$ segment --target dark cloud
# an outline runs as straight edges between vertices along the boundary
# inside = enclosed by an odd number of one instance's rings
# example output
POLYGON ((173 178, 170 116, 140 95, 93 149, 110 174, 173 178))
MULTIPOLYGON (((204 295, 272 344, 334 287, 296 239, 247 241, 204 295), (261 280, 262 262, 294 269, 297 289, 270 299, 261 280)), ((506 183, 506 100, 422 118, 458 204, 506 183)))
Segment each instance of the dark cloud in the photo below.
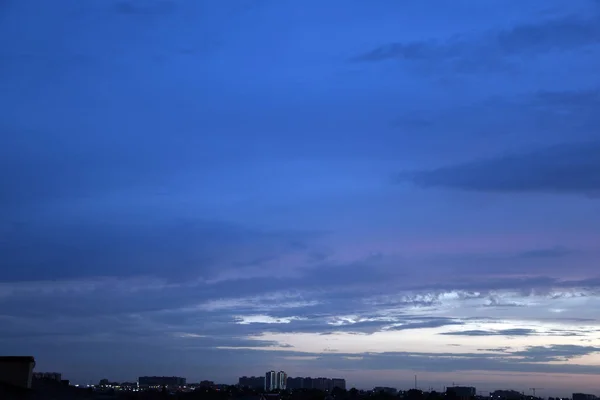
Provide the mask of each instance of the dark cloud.
POLYGON ((506 70, 511 68, 509 58, 513 56, 533 56, 537 54, 555 51, 568 51, 586 46, 600 43, 600 26, 597 22, 597 18, 578 18, 570 16, 536 22, 521 24, 505 30, 493 31, 476 38, 465 35, 455 37, 447 41, 437 40, 392 43, 384 45, 371 50, 354 58, 353 61, 364 62, 379 62, 393 59, 432 63, 446 67, 450 65, 459 71, 487 71, 506 70))
POLYGON ((552 345, 550 346, 531 346, 522 351, 508 352, 512 355, 522 357, 524 361, 533 362, 567 361, 582 356, 600 352, 600 347, 571 345, 552 345))
POLYGON ((560 109, 589 109, 587 108, 597 109, 597 107, 600 103, 600 90, 593 88, 595 89, 564 91, 555 91, 543 90, 538 92, 532 100, 532 105, 540 107, 554 107, 560 109))
POLYGON ((267 262, 276 263, 281 257, 297 253, 297 243, 311 241, 322 235, 317 232, 294 232, 260 231, 216 221, 186 219, 166 222, 130 221, 126 227, 122 226, 123 221, 107 221, 95 223, 67 224, 48 227, 36 225, 12 228, 0 242, 0 251, 3 255, 0 266, 6 272, 0 279, 6 281, 57 279, 70 279, 103 276, 129 277, 134 276, 153 276, 176 280, 213 276, 228 267, 243 271, 245 267, 264 267, 267 262))
MULTIPOLYGON (((596 133, 600 127, 600 118, 596 110, 600 108, 600 90, 595 86, 586 88, 569 90, 542 90, 516 95, 494 96, 468 104, 458 104, 442 109, 413 109, 403 110, 400 115, 392 120, 390 125, 396 129, 420 134, 423 145, 430 145, 432 141, 460 145, 472 141, 478 141, 485 137, 496 140, 530 143, 530 137, 522 132, 535 130, 545 132, 549 142, 570 141, 584 141, 597 139, 596 133), (452 132, 452 141, 447 141, 449 136, 437 136, 436 131, 452 132)), ((594 82, 590 85, 598 85, 594 82)))
POLYGON ((564 330, 554 329, 547 332, 546 335, 551 336, 571 337, 576 336, 584 336, 589 333, 597 332, 597 330, 564 330))
POLYGON ((409 180, 420 187, 442 187, 462 190, 486 192, 517 193, 570 193, 592 195, 600 194, 600 142, 567 144, 545 148, 527 154, 509 155, 430 170, 401 174, 398 180, 403 181, 409 180))
MULTIPOLYGON (((368 333, 377 331, 391 325, 427 322, 433 324, 444 324, 452 319, 439 319, 433 323, 431 318, 408 311, 418 309, 432 310, 443 305, 445 293, 451 293, 459 301, 475 299, 492 312, 494 308, 514 308, 522 304, 499 295, 498 291, 517 291, 521 297, 540 296, 548 299, 572 296, 574 291, 583 295, 596 296, 600 281, 591 279, 569 281, 547 278, 477 279, 418 285, 409 282, 396 285, 373 282, 367 286, 344 280, 338 283, 334 280, 320 281, 319 269, 308 269, 298 276, 268 279, 262 277, 228 280, 212 283, 199 281, 129 278, 95 279, 69 282, 5 284, 0 289, 0 295, 4 292, 0 307, 0 314, 9 315, 41 316, 48 315, 97 315, 158 312, 164 310, 174 310, 162 314, 159 318, 172 323, 194 323, 195 319, 230 315, 228 323, 233 321, 232 316, 260 314, 280 318, 295 316, 308 317, 307 321, 295 321, 284 327, 263 326, 259 328, 319 332, 331 331, 335 329, 368 333), (327 324, 330 318, 348 314, 355 315, 359 324, 337 327, 327 324), (373 290, 387 294, 382 297, 373 297, 373 290), (210 306, 212 300, 223 301, 222 305, 210 306), (392 314, 385 314, 388 309, 397 310, 392 314), (199 310, 197 306, 208 303, 199 310), (189 312, 177 310, 189 308, 189 312)), ((552 319, 586 321, 594 321, 589 319, 566 318, 557 315, 552 319)))
POLYGON ((600 26, 597 22, 596 16, 588 18, 578 18, 571 16, 567 17, 520 25, 515 26, 511 29, 499 32, 496 36, 494 45, 506 54, 515 54, 525 52, 530 52, 534 53, 551 51, 555 50, 564 51, 583 46, 600 43, 600 26))
POLYGON ((466 322, 440 318, 436 320, 437 319, 422 322, 418 322, 408 323, 396 326, 391 327, 390 330, 402 330, 419 329, 436 328, 445 326, 458 325, 464 325, 466 322))
POLYGON ((506 352, 506 351, 511 349, 511 347, 505 346, 504 347, 500 347, 483 349, 478 349, 479 351, 486 352, 506 352))

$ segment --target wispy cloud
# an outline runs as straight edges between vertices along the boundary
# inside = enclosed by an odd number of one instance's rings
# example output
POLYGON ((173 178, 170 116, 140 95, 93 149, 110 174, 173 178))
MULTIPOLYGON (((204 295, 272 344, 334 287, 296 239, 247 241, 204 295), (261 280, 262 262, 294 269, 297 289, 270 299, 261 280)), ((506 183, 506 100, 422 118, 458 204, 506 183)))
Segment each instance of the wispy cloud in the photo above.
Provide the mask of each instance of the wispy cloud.
POLYGON ((567 144, 545 148, 528 153, 509 155, 418 172, 401 174, 399 180, 409 180, 421 187, 442 187, 454 189, 485 192, 514 193, 551 193, 597 195, 600 191, 600 142, 567 144))
POLYGON ((472 330, 458 331, 440 333, 443 335, 464 336, 527 336, 536 335, 538 332, 534 329, 517 328, 513 329, 493 330, 472 330))
POLYGON ((582 356, 600 352, 600 347, 588 346, 566 345, 554 345, 550 346, 529 346, 526 350, 509 352, 509 354, 521 357, 525 360, 531 362, 567 361, 582 356))
POLYGON ((518 254, 517 257, 520 258, 558 258, 567 256, 573 253, 573 250, 561 247, 552 247, 554 248, 532 250, 523 252, 518 254))

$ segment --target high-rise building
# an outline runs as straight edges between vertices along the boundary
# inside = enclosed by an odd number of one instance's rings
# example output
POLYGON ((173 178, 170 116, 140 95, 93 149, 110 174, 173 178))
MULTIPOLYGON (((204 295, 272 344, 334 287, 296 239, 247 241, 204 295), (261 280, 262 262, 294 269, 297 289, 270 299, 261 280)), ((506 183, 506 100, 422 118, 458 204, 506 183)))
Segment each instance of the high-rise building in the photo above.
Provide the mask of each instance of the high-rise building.
POLYGON ((272 371, 267 372, 265 376, 264 387, 265 391, 272 391, 277 389, 277 376, 276 372, 272 370, 272 371))
POLYGON ((272 370, 265 374, 265 378, 264 385, 265 391, 285 390, 287 386, 287 374, 283 371, 276 372, 272 370))
POLYGON ((277 374, 277 389, 282 390, 286 390, 287 386, 287 374, 283 371, 279 371, 277 374))

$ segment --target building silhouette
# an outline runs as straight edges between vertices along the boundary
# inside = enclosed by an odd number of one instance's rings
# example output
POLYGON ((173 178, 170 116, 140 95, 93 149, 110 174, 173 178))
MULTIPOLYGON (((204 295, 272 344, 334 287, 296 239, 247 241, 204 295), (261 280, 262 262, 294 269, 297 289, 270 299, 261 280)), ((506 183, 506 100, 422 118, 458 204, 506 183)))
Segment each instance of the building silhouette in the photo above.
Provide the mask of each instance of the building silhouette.
POLYGON ((33 374, 33 370, 35 366, 35 359, 31 356, 2 356, 0 359, 0 382, 2 383, 24 388, 30 389, 32 385, 33 374))
POLYGON ((242 388, 248 388, 258 390, 263 390, 265 387, 265 377, 260 377, 250 376, 252 377, 243 376, 238 379, 238 386, 242 388))

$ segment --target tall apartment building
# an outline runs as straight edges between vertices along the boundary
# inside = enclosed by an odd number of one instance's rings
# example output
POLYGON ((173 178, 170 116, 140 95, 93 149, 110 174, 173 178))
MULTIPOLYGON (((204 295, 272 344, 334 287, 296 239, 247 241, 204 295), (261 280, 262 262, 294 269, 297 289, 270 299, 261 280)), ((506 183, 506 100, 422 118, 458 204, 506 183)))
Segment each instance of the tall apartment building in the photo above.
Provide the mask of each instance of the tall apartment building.
POLYGON ((265 374, 264 387, 265 391, 273 391, 277 389, 277 376, 276 372, 272 370, 273 371, 270 371, 265 374))
POLYGON ((287 374, 283 371, 276 372, 272 370, 265 374, 264 387, 265 391, 286 390, 287 386, 287 378, 288 380, 287 374))
POLYGON ((287 378, 288 380, 287 374, 283 371, 279 371, 277 374, 277 389, 282 390, 286 390, 287 386, 287 378))

